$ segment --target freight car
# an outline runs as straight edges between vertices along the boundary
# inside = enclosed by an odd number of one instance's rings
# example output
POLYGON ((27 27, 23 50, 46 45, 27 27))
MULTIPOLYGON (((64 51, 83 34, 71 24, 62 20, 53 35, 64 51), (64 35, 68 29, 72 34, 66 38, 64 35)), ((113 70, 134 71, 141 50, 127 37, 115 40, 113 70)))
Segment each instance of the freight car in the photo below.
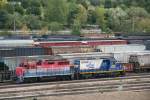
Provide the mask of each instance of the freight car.
POLYGON ((23 46, 33 46, 34 45, 34 41, 32 40, 23 40, 19 39, 21 40, 0 40, 0 46, 7 47, 12 46, 10 47, 23 46))
POLYGON ((124 52, 131 52, 136 51, 134 50, 141 52, 139 51, 144 51, 146 48, 146 46, 141 44, 128 44, 126 45, 101 45, 96 47, 96 49, 106 53, 111 53, 123 51, 124 52))
POLYGON ((58 46, 60 47, 56 46, 53 46, 45 48, 46 52, 45 53, 49 55, 63 54, 74 53, 81 53, 94 52, 95 50, 95 48, 90 46, 58 46))
POLYGON ((11 75, 11 71, 10 73, 9 68, 6 64, 3 64, 5 63, 0 61, 0 82, 3 82, 10 79, 11 75))
POLYGON ((125 40, 94 40, 96 41, 93 40, 91 41, 62 41, 64 42, 60 41, 51 41, 39 42, 35 42, 35 45, 44 47, 57 46, 76 46, 87 45, 91 46, 104 45, 116 45, 127 44, 127 41, 125 40))
POLYGON ((17 82, 23 82, 27 79, 32 79, 38 80, 45 77, 50 77, 75 79, 79 79, 85 76, 90 75, 91 77, 91 75, 95 77, 95 76, 99 76, 101 74, 112 74, 116 73, 121 74, 123 73, 123 69, 121 65, 122 64, 117 63, 113 60, 108 58, 103 58, 99 59, 89 59, 83 60, 84 59, 76 60, 75 59, 74 64, 71 64, 70 61, 66 60, 67 59, 59 60, 42 60, 29 62, 25 62, 21 63, 19 67, 16 67, 16 70, 17 82))
POLYGON ((146 54, 142 53, 138 53, 140 54, 130 55, 129 62, 130 63, 134 64, 133 65, 133 70, 136 72, 143 72, 144 71, 145 72, 150 71, 150 53, 144 53, 146 54))

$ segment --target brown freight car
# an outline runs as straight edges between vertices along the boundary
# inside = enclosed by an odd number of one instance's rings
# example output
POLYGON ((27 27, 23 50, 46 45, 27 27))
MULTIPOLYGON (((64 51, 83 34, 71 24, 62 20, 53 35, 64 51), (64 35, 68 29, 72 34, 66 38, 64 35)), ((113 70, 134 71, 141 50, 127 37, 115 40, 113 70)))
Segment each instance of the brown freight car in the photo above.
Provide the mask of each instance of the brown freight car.
POLYGON ((94 40, 92 41, 53 41, 39 42, 35 42, 35 45, 42 46, 42 47, 57 46, 79 46, 86 45, 91 46, 106 45, 116 45, 127 44, 127 40, 94 40))
POLYGON ((45 48, 47 53, 47 54, 51 55, 62 54, 75 53, 81 53, 94 52, 95 50, 95 48, 90 46, 53 46, 45 48))

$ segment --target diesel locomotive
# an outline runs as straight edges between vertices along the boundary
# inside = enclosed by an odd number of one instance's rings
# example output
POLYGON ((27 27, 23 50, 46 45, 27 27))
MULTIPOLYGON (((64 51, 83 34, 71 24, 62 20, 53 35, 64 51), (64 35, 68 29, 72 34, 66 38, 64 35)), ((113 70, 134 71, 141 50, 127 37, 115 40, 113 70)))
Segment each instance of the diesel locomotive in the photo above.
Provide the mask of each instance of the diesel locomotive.
POLYGON ((122 65, 115 60, 111 58, 103 58, 95 59, 97 58, 94 58, 90 59, 77 59, 72 62, 66 59, 56 60, 50 60, 46 59, 37 61, 25 61, 22 63, 17 67, 16 68, 16 72, 17 82, 20 83, 24 82, 26 80, 39 80, 45 77, 51 78, 52 77, 67 79, 71 79, 71 80, 84 78, 91 77, 97 77, 103 75, 122 75, 124 72, 122 65))

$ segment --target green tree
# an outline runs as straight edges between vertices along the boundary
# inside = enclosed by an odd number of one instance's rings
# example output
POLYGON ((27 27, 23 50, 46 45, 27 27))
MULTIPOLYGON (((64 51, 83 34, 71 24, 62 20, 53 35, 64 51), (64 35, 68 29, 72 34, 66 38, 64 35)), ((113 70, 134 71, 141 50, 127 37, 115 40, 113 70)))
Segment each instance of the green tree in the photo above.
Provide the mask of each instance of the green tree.
POLYGON ((85 6, 83 7, 87 9, 90 4, 90 1, 88 0, 77 0, 77 2, 76 0, 77 4, 82 4, 80 5, 85 6))
POLYGON ((81 33, 81 25, 79 21, 78 20, 74 20, 74 23, 72 27, 72 32, 70 32, 74 35, 80 35, 81 33))
MULTIPOLYGON (((29 7, 30 7, 31 1, 32 0, 22 0, 21 3, 23 8, 26 9, 29 7)), ((37 0, 35 0, 35 1, 36 1, 37 0)))
POLYGON ((90 3, 94 6, 99 6, 100 4, 100 0, 90 0, 90 3))
POLYGON ((8 3, 8 4, 5 5, 3 9, 5 9, 9 14, 13 14, 14 12, 14 6, 13 5, 8 3))
POLYGON ((39 17, 34 15, 26 15, 28 16, 24 16, 24 21, 22 22, 26 25, 28 25, 26 26, 32 30, 39 29, 41 29, 43 27, 43 23, 40 19, 39 21, 39 17))
POLYGON ((137 25, 139 20, 140 20, 149 16, 149 15, 145 9, 140 7, 131 7, 127 9, 126 12, 128 13, 129 17, 128 19, 130 20, 132 25, 131 24, 132 32, 134 32, 138 31, 137 25))
POLYGON ((30 7, 26 9, 26 13, 28 14, 37 15, 41 15, 41 9, 38 7, 30 7))
POLYGON ((88 10, 88 14, 87 23, 90 24, 96 24, 96 16, 95 7, 93 6, 89 6, 88 10))
POLYGON ((122 0, 123 3, 122 4, 126 5, 128 7, 132 7, 136 6, 137 7, 141 7, 147 10, 147 12, 150 12, 150 5, 149 7, 150 3, 150 0, 122 0))
POLYGON ((7 3, 7 0, 0 0, 0 8, 4 7, 7 3))
POLYGON ((127 12, 130 17, 144 17, 148 16, 148 15, 147 11, 143 8, 139 7, 131 7, 127 9, 127 12))
POLYGON ((121 31, 125 30, 125 27, 124 26, 127 19, 127 13, 123 10, 121 9, 123 8, 118 7, 116 8, 112 8, 107 11, 108 19, 107 17, 108 22, 107 20, 108 26, 108 27, 114 31, 121 31))
POLYGON ((23 18, 21 14, 16 12, 13 14, 9 14, 9 20, 6 24, 7 28, 9 29, 13 29, 14 27, 14 20, 15 22, 15 27, 16 29, 20 29, 22 27, 23 23, 21 22, 23 22, 23 18))
POLYGON ((5 29, 7 26, 7 24, 10 20, 9 14, 6 10, 2 9, 0 9, 0 29, 5 29))
POLYGON ((111 0, 105 0, 105 2, 104 7, 107 8, 112 8, 112 4, 111 0))
POLYGON ((67 18, 67 21, 68 25, 72 25, 74 22, 75 17, 76 19, 76 15, 78 12, 78 7, 75 2, 74 0, 70 1, 69 0, 68 6, 69 10, 67 18))
POLYGON ((46 16, 49 22, 56 22, 64 24, 66 24, 68 13, 68 6, 66 0, 47 0, 48 7, 47 8, 46 7, 47 11, 46 15, 47 14, 46 16))
POLYGON ((137 26, 138 31, 141 32, 150 32, 150 19, 148 18, 143 18, 142 20, 138 21, 137 26))
POLYGON ((21 14, 22 15, 24 15, 25 10, 24 9, 22 6, 17 4, 16 6, 15 4, 15 12, 17 12, 21 14))
POLYGON ((41 6, 41 2, 43 1, 40 0, 19 0, 21 3, 23 7, 23 8, 27 9, 27 8, 32 6, 33 7, 40 7, 41 6))
POLYGON ((96 13, 96 22, 99 26, 100 24, 101 29, 104 30, 106 29, 106 25, 105 14, 105 9, 102 7, 97 7, 95 11, 96 13))
POLYGON ((79 21, 81 25, 85 24, 87 21, 87 11, 84 7, 84 5, 83 7, 80 3, 78 6, 78 12, 75 17, 75 20, 79 21))

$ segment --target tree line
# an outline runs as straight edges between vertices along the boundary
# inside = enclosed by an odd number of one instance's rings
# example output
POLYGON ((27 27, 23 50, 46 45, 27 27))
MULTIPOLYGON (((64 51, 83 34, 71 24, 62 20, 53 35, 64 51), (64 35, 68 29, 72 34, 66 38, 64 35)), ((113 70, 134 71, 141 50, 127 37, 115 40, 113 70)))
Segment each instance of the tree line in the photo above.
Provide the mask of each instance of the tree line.
POLYGON ((3 30, 20 30, 26 28, 30 30, 40 30, 45 29, 55 31, 65 29, 72 29, 74 34, 79 34, 82 27, 88 25, 99 25, 99 28, 101 28, 103 32, 108 32, 106 33, 113 32, 150 32, 150 0, 0 0, 0 29, 3 30))

